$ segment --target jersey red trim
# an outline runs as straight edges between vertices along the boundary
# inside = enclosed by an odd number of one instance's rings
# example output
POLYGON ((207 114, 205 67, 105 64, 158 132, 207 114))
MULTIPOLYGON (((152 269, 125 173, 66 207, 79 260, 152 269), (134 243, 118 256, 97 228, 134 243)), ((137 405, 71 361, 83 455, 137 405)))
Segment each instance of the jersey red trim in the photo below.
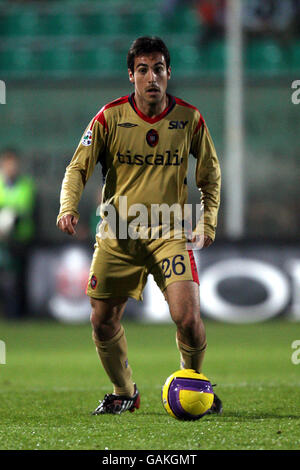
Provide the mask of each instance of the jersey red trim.
POLYGON ((176 104, 187 107, 194 110, 198 111, 198 112, 200 115, 200 117, 197 125, 194 131, 194 133, 195 135, 205 122, 204 119, 198 109, 198 108, 179 98, 175 97, 176 104))
POLYGON ((140 118, 147 122, 151 124, 153 124, 159 121, 165 117, 173 108, 176 104, 173 96, 169 95, 167 95, 169 98, 169 103, 167 107, 160 114, 153 118, 149 117, 140 111, 137 106, 134 97, 134 92, 129 98, 129 102, 133 108, 140 118))
POLYGON ((127 103, 128 101, 129 95, 127 95, 116 99, 111 102, 108 103, 101 108, 100 112, 110 108, 113 107, 123 104, 127 103))
POLYGON ((113 101, 108 103, 102 107, 98 113, 94 118, 90 128, 90 130, 92 129, 95 121, 97 121, 101 123, 108 133, 108 127, 107 122, 104 115, 104 111, 112 107, 113 107, 124 104, 128 102, 128 95, 121 97, 113 101))
POLYGON ((194 106, 181 99, 177 97, 175 97, 176 104, 184 106, 198 111, 199 113, 199 110, 194 106))
POLYGON ((107 132, 108 132, 108 127, 107 122, 104 115, 103 111, 103 107, 94 118, 91 124, 90 129, 91 130, 92 130, 95 122, 96 121, 100 122, 107 132))
POLYGON ((97 119, 98 123, 99 121, 108 133, 108 125, 103 112, 102 110, 101 112, 99 112, 95 119, 96 121, 97 119))
POLYGON ((202 126, 203 124, 204 126, 205 122, 202 116, 201 115, 200 113, 200 117, 197 125, 194 131, 194 134, 196 134, 202 126))
POLYGON ((193 282, 194 280, 199 286, 199 279, 196 265, 194 257, 193 252, 192 250, 188 250, 189 258, 190 258, 191 270, 193 278, 193 282))

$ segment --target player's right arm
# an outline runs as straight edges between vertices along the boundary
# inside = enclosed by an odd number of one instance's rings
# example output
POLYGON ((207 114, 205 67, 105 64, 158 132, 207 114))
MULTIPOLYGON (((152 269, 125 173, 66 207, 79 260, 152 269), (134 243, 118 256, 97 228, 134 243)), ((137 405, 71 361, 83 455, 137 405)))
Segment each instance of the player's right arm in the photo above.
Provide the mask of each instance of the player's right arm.
POLYGON ((93 172, 100 155, 104 152, 107 134, 107 127, 104 116, 101 110, 89 124, 85 131, 79 144, 69 165, 67 166, 62 184, 60 196, 60 210, 57 219, 57 225, 60 230, 71 235, 75 235, 75 228, 79 219, 78 205, 84 188, 86 183, 93 172))

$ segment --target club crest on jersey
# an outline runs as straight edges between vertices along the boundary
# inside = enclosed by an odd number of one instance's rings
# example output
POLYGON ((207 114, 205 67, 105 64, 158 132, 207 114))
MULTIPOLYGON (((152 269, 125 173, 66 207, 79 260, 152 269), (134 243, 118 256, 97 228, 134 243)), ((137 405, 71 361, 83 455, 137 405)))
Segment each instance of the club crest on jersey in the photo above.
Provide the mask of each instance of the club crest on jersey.
POLYGON ((153 147, 157 145, 159 139, 159 135, 157 131, 154 129, 152 129, 148 131, 146 135, 146 140, 149 145, 149 146, 153 147))
POLYGON ((92 131, 90 130, 88 130, 84 136, 82 140, 82 144, 85 146, 87 146, 91 145, 92 139, 92 131))
POLYGON ((95 275, 92 275, 91 279, 90 280, 90 285, 92 289, 95 289, 97 285, 97 279, 95 275))

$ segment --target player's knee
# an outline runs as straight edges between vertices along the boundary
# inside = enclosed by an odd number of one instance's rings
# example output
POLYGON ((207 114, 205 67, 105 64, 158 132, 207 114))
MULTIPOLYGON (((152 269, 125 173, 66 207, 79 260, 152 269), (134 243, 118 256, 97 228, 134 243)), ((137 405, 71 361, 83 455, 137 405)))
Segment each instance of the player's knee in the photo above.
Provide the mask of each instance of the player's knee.
POLYGON ((99 302, 94 299, 91 299, 91 304, 92 308, 90 318, 91 324, 94 331, 97 337, 101 338, 109 336, 119 328, 120 324, 120 319, 118 313, 113 309, 108 308, 108 306, 99 302))
POLYGON ((99 319, 95 310, 94 311, 93 307, 90 315, 90 321, 93 328, 94 329, 96 329, 98 327, 99 323, 99 319))
POLYGON ((91 323, 95 338, 99 340, 103 340, 104 341, 113 337, 119 328, 119 324, 113 319, 105 318, 97 316, 97 314, 92 310, 91 316, 90 317, 91 323))
POLYGON ((92 307, 90 316, 90 320, 93 327, 94 327, 98 324, 99 320, 99 309, 97 308, 97 304, 95 300, 91 298, 90 301, 91 307, 92 307))
POLYGON ((95 330, 100 330, 104 327, 115 323, 115 321, 112 315, 100 311, 96 309, 92 308, 90 319, 92 326, 95 330))
POLYGON ((185 312, 182 316, 178 317, 177 321, 175 322, 177 326, 178 329, 182 331, 185 335, 192 336, 194 336, 198 331, 200 323, 200 317, 199 312, 194 312, 193 310, 191 311, 185 312))

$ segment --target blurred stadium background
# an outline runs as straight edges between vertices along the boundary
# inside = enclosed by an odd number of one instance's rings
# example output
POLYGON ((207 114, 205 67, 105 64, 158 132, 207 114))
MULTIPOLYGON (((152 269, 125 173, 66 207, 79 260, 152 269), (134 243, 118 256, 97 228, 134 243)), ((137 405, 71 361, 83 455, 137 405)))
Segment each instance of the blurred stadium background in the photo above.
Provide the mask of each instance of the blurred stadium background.
MULTIPOLYGON (((64 171, 88 122, 104 104, 132 91, 127 76, 126 55, 131 42, 139 35, 159 35, 170 48, 172 73, 169 91, 198 107, 209 127, 216 146, 223 172, 222 202, 216 242, 212 248, 196 253, 201 281, 202 308, 204 315, 220 320, 238 322, 255 322, 280 315, 286 319, 300 320, 300 218, 299 163, 300 159, 299 106, 292 103, 292 84, 300 75, 300 2, 291 0, 238 0, 228 1, 231 21, 226 21, 226 1, 118 0, 5 1, 0 0, 0 79, 6 84, 6 104, 0 104, 1 151, 8 147, 17 149, 21 156, 22 171, 33 179, 36 186, 37 213, 35 235, 29 244, 25 276, 28 307, 23 317, 53 317, 66 322, 88 321, 89 307, 84 291, 97 221, 96 211, 99 195, 100 169, 96 171, 86 188, 80 206, 81 220, 76 240, 68 238, 58 231, 55 224, 59 206, 59 193, 64 171)), ((150 280, 145 292, 145 303, 128 302, 127 317, 156 321, 168 321, 166 305, 150 280)), ((5 293, 9 279, 10 286, 18 286, 16 262, 7 263, 11 240, 3 239, 1 243, 1 288, 5 293)), ((190 182, 190 202, 198 202, 199 195, 194 184, 194 162, 191 161, 189 176, 190 182)), ((2 319, 10 316, 2 301, 1 313, 2 319)))

